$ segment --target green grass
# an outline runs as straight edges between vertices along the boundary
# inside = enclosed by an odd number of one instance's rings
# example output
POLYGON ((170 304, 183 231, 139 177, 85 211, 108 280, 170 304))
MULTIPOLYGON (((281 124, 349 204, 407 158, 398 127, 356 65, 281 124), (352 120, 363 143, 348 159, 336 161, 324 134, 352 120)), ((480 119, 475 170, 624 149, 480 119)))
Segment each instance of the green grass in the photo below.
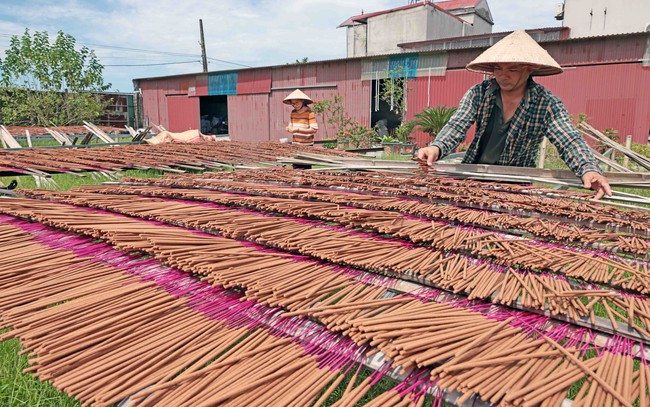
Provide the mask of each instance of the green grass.
MULTIPOLYGON (((5 407, 23 406, 36 407, 65 407, 80 406, 81 404, 66 394, 58 391, 49 382, 41 382, 32 375, 23 373, 22 370, 28 366, 27 355, 18 355, 21 347, 17 339, 0 342, 0 406, 5 407)), ((67 190, 80 185, 99 184, 110 179, 106 177, 91 176, 87 174, 83 177, 66 174, 56 174, 51 177, 57 183, 42 187, 48 189, 67 190)), ((36 188, 36 182, 32 176, 21 176, 19 177, 0 177, 1 181, 6 185, 14 179, 18 180, 18 188, 29 189, 36 188)), ((144 178, 158 178, 163 175, 162 171, 154 170, 127 170, 122 173, 128 176, 144 178)))
MULTIPOLYGON (((575 399, 580 389, 587 379, 585 376, 572 385, 569 390, 567 396, 568 399, 573 400, 575 399)), ((588 360, 593 358, 598 357, 597 351, 592 350, 586 351, 584 360, 588 360)), ((641 363, 640 359, 636 358, 633 362, 633 371, 639 370, 641 363)), ((640 407, 640 402, 638 398, 632 405, 635 407, 640 407)))
MULTIPOLYGON (((32 136, 32 147, 41 147, 60 146, 59 142, 52 138, 46 137, 38 137, 32 136)), ((128 135, 122 135, 109 134, 109 136, 117 142, 129 142, 133 139, 128 135)), ((28 147, 27 141, 25 137, 16 137, 16 141, 23 147, 28 147)), ((100 146, 101 144, 105 144, 105 142, 96 137, 91 140, 90 145, 95 145, 100 146)), ((74 136, 68 135, 74 143, 74 137, 78 137, 77 143, 81 142, 85 136, 85 134, 74 136)))
POLYGON ((82 404, 66 394, 60 392, 47 382, 41 382, 30 374, 22 373, 22 369, 29 367, 27 355, 18 356, 21 347, 17 339, 0 342, 0 406, 9 407, 16 407, 20 406, 33 407, 69 407, 78 406, 82 404))
POLYGON ((411 161, 412 157, 411 155, 395 154, 383 154, 379 159, 383 160, 404 161, 411 161))
MULTIPOLYGON (((384 393, 389 391, 399 383, 386 375, 379 380, 357 404, 358 405, 364 405, 384 393)), ((342 395, 357 369, 358 364, 348 372, 340 384, 333 391, 323 404, 324 406, 328 406, 332 405, 341 398, 342 395)), ((354 386, 359 384, 365 379, 372 374, 373 371, 364 367, 360 371, 354 386)), ((426 395, 423 407, 431 407, 435 400, 431 395, 426 395)), ((454 405, 442 401, 442 407, 450 407, 454 405)), ((315 398, 320 398, 320 395, 315 398)), ((325 387, 327 389, 329 385, 325 387)))
MULTIPOLYGON (((54 190, 66 190, 83 185, 97 185, 107 181, 115 181, 116 177, 109 177, 107 174, 86 172, 79 175, 65 174, 53 174, 47 182, 42 182, 40 188, 54 190)), ((17 188, 26 189, 37 189, 36 178, 26 175, 22 176, 0 177, 0 181, 5 185, 9 185, 12 180, 16 180, 18 184, 17 188)), ((121 175, 142 178, 160 178, 165 174, 162 170, 126 170, 121 172, 121 175)))

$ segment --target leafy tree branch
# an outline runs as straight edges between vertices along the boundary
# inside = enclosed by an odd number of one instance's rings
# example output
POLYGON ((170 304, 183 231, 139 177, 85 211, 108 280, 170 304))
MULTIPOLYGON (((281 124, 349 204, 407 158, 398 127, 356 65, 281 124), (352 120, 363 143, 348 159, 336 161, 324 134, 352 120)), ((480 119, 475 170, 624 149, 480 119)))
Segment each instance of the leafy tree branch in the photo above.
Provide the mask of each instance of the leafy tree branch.
POLYGON ((101 115, 110 102, 93 92, 103 92, 112 86, 103 82, 103 67, 93 51, 84 46, 77 50, 75 38, 60 31, 52 43, 47 31, 30 33, 27 28, 22 37, 12 36, 4 59, 0 59, 0 120, 5 124, 28 125, 48 125, 52 122, 58 125, 78 124, 83 120, 92 120, 101 115))

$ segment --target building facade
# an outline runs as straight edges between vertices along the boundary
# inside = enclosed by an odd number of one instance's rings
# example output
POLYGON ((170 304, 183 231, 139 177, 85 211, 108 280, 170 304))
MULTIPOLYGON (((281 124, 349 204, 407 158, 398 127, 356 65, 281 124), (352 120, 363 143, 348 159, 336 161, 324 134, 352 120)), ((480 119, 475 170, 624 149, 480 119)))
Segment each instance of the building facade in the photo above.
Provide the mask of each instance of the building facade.
POLYGON ((346 28, 347 50, 347 58, 379 55, 400 52, 399 43, 414 42, 432 40, 447 37, 454 37, 490 33, 493 25, 492 17, 486 0, 451 0, 439 2, 432 2, 426 1, 372 13, 366 13, 351 17, 338 26, 346 28))
POLYGON ((571 38, 650 31, 650 0, 565 0, 557 6, 556 19, 563 20, 563 25, 571 28, 571 38))
MULTIPOLYGON (((483 75, 466 71, 464 66, 481 53, 488 45, 450 46, 454 42, 445 38, 446 49, 428 50, 440 44, 419 43, 398 54, 344 59, 297 64, 152 78, 141 78, 134 81, 141 97, 142 119, 149 124, 161 124, 171 131, 201 129, 201 120, 207 116, 227 122, 224 130, 235 140, 261 141, 285 138, 290 109, 281 100, 298 87, 316 101, 341 96, 346 113, 361 124, 370 127, 388 114, 376 94, 383 81, 390 80, 389 72, 400 66, 407 78, 407 86, 405 119, 409 119, 426 107, 456 106, 466 90, 484 79, 483 75)), ((646 143, 650 126, 650 67, 647 61, 650 45, 650 32, 596 37, 555 39, 540 42, 565 70, 563 74, 535 79, 561 98, 571 115, 586 114, 591 124, 602 130, 608 128, 617 129, 622 139, 629 134, 636 143, 646 143)), ((320 129, 315 139, 333 139, 336 131, 325 116, 317 115, 320 129)), ((539 30, 530 34, 561 38, 563 28, 539 30)), ((423 145, 430 141, 426 134, 415 133, 417 144, 423 145)), ((468 41, 464 36, 458 41, 468 41)))

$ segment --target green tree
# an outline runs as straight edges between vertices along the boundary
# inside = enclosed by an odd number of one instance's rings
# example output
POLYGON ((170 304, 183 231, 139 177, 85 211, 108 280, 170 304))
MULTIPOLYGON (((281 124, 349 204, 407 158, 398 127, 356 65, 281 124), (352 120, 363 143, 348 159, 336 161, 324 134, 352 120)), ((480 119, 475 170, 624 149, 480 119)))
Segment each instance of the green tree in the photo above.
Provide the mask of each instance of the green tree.
MULTIPOLYGON (((338 142, 347 143, 354 148, 368 148, 372 143, 378 139, 377 131, 361 124, 349 116, 345 109, 342 96, 335 95, 333 100, 323 100, 314 102, 311 106, 314 113, 322 115, 323 121, 332 124, 335 129, 335 134, 338 142)), ((327 126, 324 126, 327 137, 327 126)))
POLYGON ((426 108, 421 112, 414 115, 413 123, 422 131, 429 134, 432 139, 435 138, 440 131, 450 119, 456 111, 456 107, 447 108, 445 105, 432 108, 426 108))
POLYGON ((102 114, 111 101, 103 99, 100 95, 93 93, 107 90, 112 85, 103 83, 103 68, 93 51, 84 46, 77 50, 76 41, 73 37, 60 31, 52 44, 47 32, 35 32, 32 36, 27 28, 22 37, 12 36, 9 47, 5 52, 5 58, 0 60, 0 119, 4 124, 21 125, 60 125, 79 124, 83 120, 93 120, 102 114))
POLYGON ((292 62, 287 62, 286 65, 295 64, 305 64, 309 62, 308 57, 304 57, 301 59, 296 59, 295 62, 291 63, 292 62))
POLYGON ((342 96, 335 95, 333 100, 324 100, 316 102, 312 105, 313 111, 318 114, 322 114, 323 120, 326 120, 336 128, 336 137, 349 136, 349 128, 357 123, 347 114, 344 105, 342 96))

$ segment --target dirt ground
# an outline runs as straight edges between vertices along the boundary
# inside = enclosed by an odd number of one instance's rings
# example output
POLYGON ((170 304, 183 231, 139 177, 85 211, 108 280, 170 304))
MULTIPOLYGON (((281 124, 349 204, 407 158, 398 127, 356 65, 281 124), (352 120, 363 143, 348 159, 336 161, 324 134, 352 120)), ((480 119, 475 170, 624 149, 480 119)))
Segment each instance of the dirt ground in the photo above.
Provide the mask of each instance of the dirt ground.
MULTIPOLYGON (((45 127, 32 126, 28 127, 18 126, 6 126, 7 130, 14 136, 24 136, 26 135, 25 131, 28 130, 31 135, 48 134, 45 127)), ((68 134, 85 134, 89 131, 82 126, 63 126, 59 127, 47 127, 60 132, 62 131, 68 134)), ((105 133, 116 132, 127 132, 125 128, 114 127, 104 126, 99 126, 105 133)))

